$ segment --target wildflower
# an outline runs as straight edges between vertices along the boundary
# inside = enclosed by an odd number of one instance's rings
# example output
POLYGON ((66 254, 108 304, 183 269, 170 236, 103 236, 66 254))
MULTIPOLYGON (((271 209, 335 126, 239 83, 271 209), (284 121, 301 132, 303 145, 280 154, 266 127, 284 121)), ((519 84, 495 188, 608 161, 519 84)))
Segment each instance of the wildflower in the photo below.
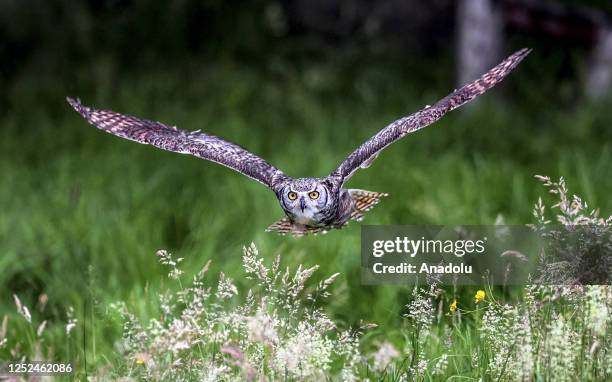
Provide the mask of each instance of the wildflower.
POLYGON ((417 369, 419 375, 424 375, 427 370, 428 364, 427 360, 423 359, 418 360, 417 369))
POLYGON ((230 345, 226 344, 220 348, 221 353, 229 355, 233 361, 233 365, 240 367, 246 375, 246 381, 253 381, 255 378, 256 370, 252 367, 250 365, 246 359, 245 361, 245 353, 242 352, 239 347, 234 345, 230 345))
POLYGON ((148 360, 148 356, 145 354, 141 353, 137 353, 134 359, 136 364, 139 365, 144 365, 146 364, 148 360))
POLYGON ((30 324, 32 318, 30 313, 27 307, 21 303, 21 302, 17 295, 13 295, 16 307, 19 314, 22 315, 30 324))
POLYGON ((225 345, 220 348, 221 353, 227 354, 237 360, 240 361, 244 359, 244 355, 240 350, 239 348, 232 346, 225 345))
POLYGON ((254 342, 260 342, 266 344, 273 344, 278 342, 278 336, 277 329, 279 322, 277 318, 270 315, 261 309, 252 317, 246 317, 248 334, 249 334, 249 339, 254 342))
POLYGON ((554 182, 547 177, 537 177, 549 191, 556 196, 557 202, 551 207, 559 211, 555 219, 561 226, 544 228, 546 223, 543 209, 540 200, 533 211, 539 223, 531 228, 539 232, 543 239, 550 243, 541 254, 539 273, 536 279, 539 283, 551 285, 576 284, 590 285, 609 284, 609 274, 603 269, 610 269, 609 256, 605 257, 604 253, 609 253, 609 249, 602 252, 602 245, 610 236, 610 227, 612 223, 612 216, 606 217, 599 217, 600 212, 597 208, 589 211, 587 203, 578 196, 570 193, 563 177, 554 182), (591 268, 593 264, 598 264, 597 269, 591 268), (568 236, 573 239, 567 241, 568 236))
POLYGON ((43 335, 45 329, 46 329, 47 322, 46 320, 42 322, 37 329, 37 336, 40 337, 43 335))
POLYGON ((236 287, 232 282, 231 278, 226 278, 225 274, 222 271, 219 276, 219 280, 218 287, 216 295, 218 299, 222 300, 231 298, 233 296, 238 294, 238 291, 236 287))
POLYGON ((457 301, 458 300, 454 299, 449 308, 452 314, 453 313, 457 310, 457 301))
POLYGON ((74 309, 73 307, 69 307, 68 312, 67 310, 68 321, 65 327, 66 334, 70 336, 71 331, 75 328, 78 321, 74 316, 74 309))
POLYGON ((295 334, 287 338, 282 346, 279 347, 275 355, 274 366, 277 372, 283 373, 287 372, 293 376, 301 378, 308 377, 312 380, 322 380, 325 373, 330 367, 332 353, 334 350, 334 343, 317 327, 316 322, 301 321, 297 323, 295 330, 295 334))
POLYGON ((572 374, 575 370, 580 352, 576 351, 580 340, 580 336, 563 316, 560 315, 553 318, 548 328, 548 332, 543 343, 544 354, 546 365, 549 365, 547 372, 552 376, 552 380, 570 380, 566 377, 572 374))
POLYGON ((481 302, 485 299, 486 295, 485 291, 483 290, 478 290, 475 295, 475 302, 477 303, 481 302))
MULTIPOLYGON (((487 372, 489 375, 498 376, 506 369, 507 363, 511 356, 516 339, 516 318, 514 314, 516 311, 511 305, 492 305, 485 312, 482 318, 482 324, 480 328, 481 338, 486 342, 488 347, 491 351, 492 357, 488 358, 487 372)), ((476 364, 481 364, 479 360, 476 364)))
POLYGON ((168 273, 168 277, 177 281, 184 272, 178 268, 178 264, 184 259, 182 258, 173 259, 170 253, 165 250, 159 250, 155 253, 159 258, 160 263, 167 266, 171 268, 170 272, 168 273))
POLYGON ((7 336, 8 324, 8 317, 9 316, 5 315, 0 326, 0 348, 4 347, 8 341, 6 337, 7 336))
POLYGON ((514 373, 515 380, 528 381, 533 379, 534 371, 534 361, 535 361, 533 341, 534 336, 530 324, 529 319, 526 315, 522 315, 515 320, 512 332, 515 338, 515 357, 512 358, 509 365, 514 373))
POLYGON ((448 354, 444 353, 440 357, 436 363, 432 372, 435 375, 439 375, 444 374, 446 367, 447 369, 448 363, 448 354))
POLYGON ((69 335, 71 332, 76 326, 76 319, 70 319, 68 323, 66 325, 65 329, 67 334, 69 335))
POLYGON ((405 316, 406 317, 412 320, 421 328, 428 328, 431 324, 435 315, 435 310, 433 306, 432 299, 438 292, 437 286, 431 284, 429 290, 421 288, 419 289, 415 288, 412 293, 414 298, 410 303, 406 305, 408 311, 405 316))
POLYGON ((600 286, 591 286, 586 290, 587 306, 586 324, 592 329, 595 335, 602 336, 606 333, 607 322, 609 321, 609 313, 606 303, 607 295, 606 297, 604 287, 600 286))
POLYGON ((381 371, 384 370, 393 359, 399 357, 400 355, 399 353, 391 343, 387 342, 383 342, 380 346, 377 352, 373 354, 374 364, 374 368, 381 371))

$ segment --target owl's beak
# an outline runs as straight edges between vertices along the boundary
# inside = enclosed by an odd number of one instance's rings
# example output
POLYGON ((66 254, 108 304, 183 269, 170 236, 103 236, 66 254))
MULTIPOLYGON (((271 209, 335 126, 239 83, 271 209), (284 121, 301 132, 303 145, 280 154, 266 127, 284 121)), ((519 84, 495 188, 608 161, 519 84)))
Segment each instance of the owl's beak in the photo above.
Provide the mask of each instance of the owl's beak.
POLYGON ((302 212, 304 212, 304 210, 306 206, 304 199, 305 198, 301 198, 300 201, 300 207, 302 212))

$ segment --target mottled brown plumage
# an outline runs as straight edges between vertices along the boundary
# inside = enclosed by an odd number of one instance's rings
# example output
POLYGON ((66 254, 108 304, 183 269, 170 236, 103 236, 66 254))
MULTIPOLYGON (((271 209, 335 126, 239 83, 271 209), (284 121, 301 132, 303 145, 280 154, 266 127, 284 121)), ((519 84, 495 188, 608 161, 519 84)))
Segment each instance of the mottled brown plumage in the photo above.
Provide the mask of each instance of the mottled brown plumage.
POLYGON ((380 131, 356 150, 331 174, 346 182, 357 169, 368 167, 373 159, 386 147, 408 134, 430 125, 449 112, 479 96, 503 80, 524 58, 531 51, 528 49, 521 49, 476 80, 445 97, 434 104, 408 116, 395 121, 380 131))
POLYGON ((79 100, 67 98, 68 103, 90 123, 96 127, 117 136, 170 151, 192 155, 224 165, 262 183, 274 191, 286 216, 266 229, 283 234, 290 233, 299 236, 310 233, 325 232, 330 229, 343 227, 351 220, 361 220, 363 213, 369 210, 386 194, 362 190, 348 190, 342 187, 358 168, 368 168, 383 149, 410 133, 432 124, 450 111, 474 99, 503 80, 530 51, 522 48, 478 79, 454 92, 432 105, 392 123, 381 130, 347 157, 335 171, 325 178, 291 178, 267 162, 243 148, 220 138, 197 131, 189 132, 161 123, 118 113, 108 110, 99 110, 81 105, 79 100))
POLYGON ((83 106, 79 100, 67 98, 69 104, 95 127, 120 137, 174 152, 189 154, 224 165, 237 171, 270 187, 280 180, 287 178, 283 173, 262 159, 239 146, 214 136, 197 131, 189 132, 159 122, 147 120, 114 112, 110 110, 99 110, 83 106))
POLYGON ((355 189, 349 189, 348 192, 351 197, 351 203, 345 208, 349 208, 350 214, 349 219, 345 221, 340 225, 318 226, 309 226, 294 224, 286 215, 271 225, 265 230, 268 232, 276 232, 282 235, 289 234, 296 236, 302 236, 308 234, 326 233, 331 229, 341 229, 352 220, 359 221, 363 220, 363 214, 371 209, 379 202, 382 197, 388 196, 388 194, 384 193, 355 189))

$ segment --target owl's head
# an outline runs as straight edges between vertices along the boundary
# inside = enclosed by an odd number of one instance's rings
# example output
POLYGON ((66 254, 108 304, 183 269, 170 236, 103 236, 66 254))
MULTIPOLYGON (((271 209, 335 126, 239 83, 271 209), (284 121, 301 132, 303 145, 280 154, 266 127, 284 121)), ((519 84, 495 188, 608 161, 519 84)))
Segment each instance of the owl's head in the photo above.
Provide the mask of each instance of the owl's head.
POLYGON ((286 183, 279 193, 279 199, 284 210, 297 223, 309 225, 319 223, 316 214, 326 207, 332 202, 330 199, 331 195, 331 191, 328 185, 322 180, 313 178, 299 178, 286 183))

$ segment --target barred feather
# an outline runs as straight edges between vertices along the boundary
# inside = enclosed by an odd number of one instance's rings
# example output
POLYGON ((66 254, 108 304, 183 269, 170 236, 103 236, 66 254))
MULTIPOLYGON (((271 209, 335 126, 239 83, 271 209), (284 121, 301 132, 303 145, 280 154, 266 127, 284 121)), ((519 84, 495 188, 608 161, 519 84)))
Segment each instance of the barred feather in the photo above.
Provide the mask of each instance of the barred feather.
POLYGON ((388 146, 408 134, 430 125, 438 120, 447 113, 459 107, 476 98, 500 82, 530 53, 531 49, 521 49, 513 54, 483 75, 478 79, 443 98, 431 106, 428 106, 417 112, 393 122, 381 130, 352 153, 344 161, 329 177, 342 184, 347 181, 357 169, 368 167, 378 154, 388 146))
POLYGON ((91 124, 99 129, 120 137, 144 144, 148 144, 164 150, 185 154, 189 154, 221 164, 262 183, 274 190, 277 184, 287 179, 287 176, 264 160, 241 147, 217 137, 196 131, 191 132, 179 129, 176 127, 157 122, 119 113, 109 110, 101 110, 85 106, 78 99, 66 98, 68 103, 91 124))

